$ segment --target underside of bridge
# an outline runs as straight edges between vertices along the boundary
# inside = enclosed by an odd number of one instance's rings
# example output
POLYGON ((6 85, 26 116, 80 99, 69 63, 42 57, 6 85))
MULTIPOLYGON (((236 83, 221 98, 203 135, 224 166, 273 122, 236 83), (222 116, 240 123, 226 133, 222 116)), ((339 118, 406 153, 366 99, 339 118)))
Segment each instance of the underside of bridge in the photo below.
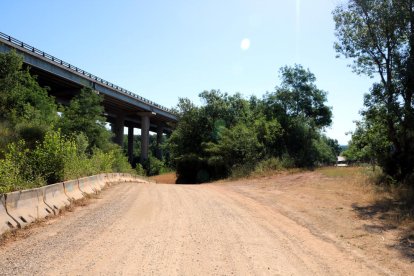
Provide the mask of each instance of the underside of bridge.
MULTIPOLYGON (((177 121, 177 117, 168 109, 158 104, 100 78, 66 62, 18 40, 3 33, 0 33, 0 52, 8 52, 14 50, 23 56, 24 64, 29 68, 32 75, 36 75, 38 81, 41 86, 50 88, 49 93, 56 98, 57 102, 67 106, 73 97, 79 93, 83 87, 88 87, 92 89, 103 96, 103 104, 105 115, 114 133, 114 141, 122 147, 124 135, 124 128, 128 127, 128 158, 132 162, 134 128, 141 128, 141 149, 140 162, 144 162, 148 159, 149 145, 149 131, 157 133, 157 146, 161 143, 163 134, 171 133, 172 129, 177 121)), ((158 158, 162 159, 162 152, 160 148, 156 151, 158 158)))
MULTIPOLYGON (((107 122, 111 124, 111 129, 114 134, 114 142, 122 146, 124 139, 124 128, 128 128, 128 160, 132 163, 134 158, 133 153, 134 129, 137 128, 141 129, 141 149, 140 162, 143 163, 148 159, 149 149, 149 131, 153 132, 157 134, 157 144, 156 157, 162 160, 162 152, 160 145, 163 135, 171 133, 172 129, 172 125, 161 118, 154 112, 144 110, 140 109, 133 105, 103 94, 103 104, 105 112, 105 117, 107 118, 107 122)), ((29 67, 32 75, 37 76, 38 83, 43 87, 48 87, 50 95, 55 97, 56 101, 63 105, 68 105, 73 97, 81 92, 83 86, 59 77, 34 67, 29 67)))

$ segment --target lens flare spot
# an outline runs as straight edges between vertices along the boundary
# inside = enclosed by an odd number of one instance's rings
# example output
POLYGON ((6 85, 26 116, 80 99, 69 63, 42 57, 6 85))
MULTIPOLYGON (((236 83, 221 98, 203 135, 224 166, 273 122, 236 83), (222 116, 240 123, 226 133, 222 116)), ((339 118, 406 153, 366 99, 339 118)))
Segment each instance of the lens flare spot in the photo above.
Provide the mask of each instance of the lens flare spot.
POLYGON ((241 42, 240 46, 242 50, 248 50, 250 47, 250 40, 248 38, 244 38, 241 42))

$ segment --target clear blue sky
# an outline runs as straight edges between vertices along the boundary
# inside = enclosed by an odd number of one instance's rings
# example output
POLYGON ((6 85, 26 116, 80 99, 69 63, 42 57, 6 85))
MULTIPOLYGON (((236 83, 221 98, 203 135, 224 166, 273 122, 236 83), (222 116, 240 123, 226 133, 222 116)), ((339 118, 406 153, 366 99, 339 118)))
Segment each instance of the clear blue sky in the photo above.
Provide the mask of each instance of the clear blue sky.
POLYGON ((328 105, 333 107, 333 124, 326 134, 344 144, 351 138, 344 133, 354 129, 353 120, 358 119, 363 100, 363 94, 368 92, 373 81, 367 77, 355 75, 347 65, 352 61, 337 58, 333 46, 335 39, 331 12, 340 0, 211 0, 207 1, 191 0, 114 1, 94 0, 40 0, 36 1, 20 0, 16 1, 5 1, 1 3, 2 13, 0 20, 1 31, 96 75, 167 107, 176 106, 179 97, 187 97, 199 104, 198 94, 204 90, 217 89, 231 94, 239 92, 246 96, 253 95, 261 96, 267 91, 272 91, 279 82, 278 69, 285 65, 301 64, 316 75, 318 88, 328 91, 328 105), (241 47, 242 39, 250 40, 250 48, 247 42, 241 47))

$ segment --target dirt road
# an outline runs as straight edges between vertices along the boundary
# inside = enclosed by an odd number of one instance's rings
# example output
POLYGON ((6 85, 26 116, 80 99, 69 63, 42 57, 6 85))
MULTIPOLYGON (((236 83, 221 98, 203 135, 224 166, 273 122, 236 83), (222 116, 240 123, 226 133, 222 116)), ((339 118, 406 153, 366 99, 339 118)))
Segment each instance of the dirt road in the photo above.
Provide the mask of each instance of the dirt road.
MULTIPOLYGON (((27 230, 28 236, 0 247, 0 275, 215 275, 373 275, 394 274, 409 275, 414 267, 409 261, 401 260, 384 261, 380 258, 398 256, 396 252, 389 256, 374 254, 341 240, 330 227, 321 227, 320 222, 310 223, 322 217, 316 214, 314 220, 310 214, 307 221, 300 217, 301 212, 294 203, 278 205, 287 198, 280 197, 287 191, 280 187, 253 183, 249 186, 242 183, 200 185, 118 184, 103 192, 98 199, 91 199, 87 206, 79 207, 73 212, 68 212, 59 218, 48 220, 46 224, 27 230)), ((344 223, 344 228, 355 227, 344 223)), ((268 183, 275 181, 269 178, 268 183)))

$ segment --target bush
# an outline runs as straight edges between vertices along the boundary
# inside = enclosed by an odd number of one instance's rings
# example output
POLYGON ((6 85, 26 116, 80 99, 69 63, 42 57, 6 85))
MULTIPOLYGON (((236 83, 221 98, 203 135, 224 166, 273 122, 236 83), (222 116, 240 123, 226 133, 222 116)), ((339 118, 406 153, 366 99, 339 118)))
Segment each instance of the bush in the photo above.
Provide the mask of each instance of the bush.
POLYGON ((128 161, 128 159, 125 155, 120 147, 117 146, 109 152, 113 157, 112 164, 112 172, 129 173, 134 173, 134 171, 128 161))
POLYGON ((243 164, 234 166, 231 171, 231 178, 237 179, 249 176, 254 170, 254 164, 252 164, 246 163, 248 164, 243 164))
POLYGON ((147 173, 148 176, 158 175, 164 173, 171 171, 170 170, 165 164, 164 162, 150 155, 145 165, 147 173))
POLYGON ((86 136, 82 134, 70 139, 61 135, 60 131, 52 131, 46 133, 43 142, 37 143, 35 148, 31 151, 27 148, 27 144, 22 140, 16 143, 10 143, 4 155, 4 159, 0 159, 0 193, 4 193, 16 190, 30 188, 58 182, 106 172, 136 173, 131 167, 123 153, 119 147, 115 147, 107 153, 95 148, 90 156, 85 153, 87 142, 86 136))
POLYGON ((77 153, 77 149, 76 145, 73 141, 65 139, 59 131, 51 131, 47 132, 42 143, 38 143, 38 144, 29 158, 30 158, 37 174, 42 176, 48 184, 59 182, 64 180, 65 164, 66 160, 76 157, 77 153))
POLYGON ((281 170, 285 168, 283 162, 278 158, 273 158, 275 157, 261 161, 255 166, 254 173, 263 174, 261 173, 266 173, 272 171, 277 171, 281 170))
POLYGON ((231 171, 231 177, 236 179, 246 177, 253 175, 265 175, 276 171, 280 171, 286 169, 294 167, 294 160, 287 156, 283 156, 285 157, 279 158, 271 157, 271 158, 263 160, 257 163, 248 163, 234 166, 231 171))
POLYGON ((143 167, 140 163, 137 163, 135 170, 138 175, 142 176, 146 176, 146 172, 143 167))
POLYGON ((25 147, 25 141, 20 141, 18 142, 9 144, 7 148, 7 152, 4 153, 4 159, 0 159, 0 193, 5 193, 10 192, 21 189, 27 189, 44 185, 45 183, 44 179, 35 171, 32 163, 28 156, 29 151, 25 147))
POLYGON ((91 169, 89 170, 92 170, 88 173, 91 175, 101 173, 109 173, 113 171, 113 165, 115 161, 115 157, 113 153, 112 152, 106 153, 101 150, 95 148, 93 151, 92 155, 89 160, 91 169))

